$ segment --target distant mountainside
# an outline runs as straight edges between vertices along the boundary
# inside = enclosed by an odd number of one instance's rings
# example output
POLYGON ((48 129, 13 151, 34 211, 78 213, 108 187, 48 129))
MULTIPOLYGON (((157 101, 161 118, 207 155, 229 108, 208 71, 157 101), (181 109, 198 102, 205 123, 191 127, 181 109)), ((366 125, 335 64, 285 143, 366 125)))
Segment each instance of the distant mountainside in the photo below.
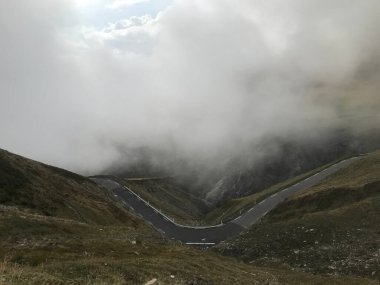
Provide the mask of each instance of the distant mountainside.
POLYGON ((317 274, 334 274, 363 276, 380 280, 380 224, 377 220, 380 216, 380 150, 365 157, 333 175, 323 182, 290 198, 281 204, 266 216, 261 223, 256 225, 248 232, 234 239, 224 242, 217 246, 217 251, 226 255, 237 257, 252 264, 289 266, 294 269, 299 269, 317 274))
POLYGON ((259 146, 254 146, 250 149, 241 150, 242 156, 230 158, 224 165, 209 165, 195 164, 179 159, 167 160, 162 152, 158 154, 152 150, 146 149, 140 149, 139 160, 132 162, 126 161, 108 170, 108 173, 124 178, 133 177, 171 177, 173 183, 182 189, 207 202, 211 207, 218 206, 233 198, 238 198, 257 193, 271 186, 341 158, 356 154, 372 151, 380 147, 380 131, 377 126, 352 132, 346 128, 329 130, 328 134, 311 129, 307 137, 273 137, 264 139, 259 146))
POLYGON ((344 130, 337 130, 334 134, 323 138, 318 138, 312 137, 308 139, 284 139, 270 140, 266 142, 263 151, 272 150, 261 159, 251 165, 231 162, 231 167, 227 169, 225 174, 206 195, 206 201, 213 203, 219 203, 234 198, 242 197, 259 192, 275 184, 286 180, 336 160, 353 155, 372 151, 380 147, 380 132, 376 130, 363 132, 359 134, 354 135, 344 130))

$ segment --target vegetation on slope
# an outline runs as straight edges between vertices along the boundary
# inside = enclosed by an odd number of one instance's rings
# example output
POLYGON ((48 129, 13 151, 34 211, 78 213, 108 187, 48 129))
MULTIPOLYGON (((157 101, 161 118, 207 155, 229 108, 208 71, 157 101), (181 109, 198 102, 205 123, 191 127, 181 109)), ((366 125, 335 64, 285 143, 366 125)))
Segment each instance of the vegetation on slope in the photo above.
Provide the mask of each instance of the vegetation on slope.
POLYGON ((89 225, 78 222, 50 217, 22 213, 17 210, 8 209, 0 211, 0 220, 4 231, 0 237, 0 255, 2 259, 0 263, 0 284, 55 284, 144 284, 155 277, 159 280, 158 284, 302 284, 338 284, 343 285, 376 284, 369 279, 325 277, 306 274, 279 269, 256 267, 223 257, 211 252, 198 250, 180 245, 166 240, 158 234, 143 226, 135 228, 89 225))
POLYGON ((115 205, 111 198, 106 192, 91 181, 79 175, 54 167, 40 163, 0 150, 0 204, 8 206, 16 206, 21 209, 27 210, 33 213, 71 219, 87 223, 104 224, 123 224, 133 222, 132 216, 126 211, 115 205))
POLYGON ((203 201, 198 198, 193 196, 171 178, 154 178, 150 179, 125 179, 123 182, 127 187, 169 216, 179 223, 188 224, 199 224, 207 210, 207 207, 203 201))
POLYGON ((171 178, 135 179, 124 179, 123 183, 130 189, 167 215, 173 218, 180 223, 187 225, 213 225, 223 222, 225 223, 235 218, 251 208, 255 205, 271 195, 284 189, 317 173, 342 160, 338 160, 308 172, 274 185, 260 192, 247 196, 226 201, 215 207, 208 209, 202 201, 190 194, 171 178))
POLYGON ((0 172, 2 201, 0 205, 0 284, 143 284, 153 278, 158 278, 158 284, 343 284, 376 284, 371 280, 359 278, 323 277, 285 270, 257 267, 233 260, 208 251, 198 250, 170 241, 121 208, 111 200, 105 192, 87 179, 68 172, 41 164, 1 151, 2 168, 0 172), (24 195, 30 198, 30 202, 25 200, 24 195))
POLYGON ((239 198, 232 199, 222 204, 215 208, 206 215, 205 219, 206 223, 217 223, 221 221, 226 222, 232 220, 251 208, 255 205, 273 194, 278 192, 307 178, 321 171, 342 160, 341 159, 320 167, 308 172, 282 182, 276 184, 264 190, 254 194, 247 196, 239 198))
POLYGON ((223 257, 211 252, 193 249, 167 240, 156 232, 140 223, 137 227, 91 225, 67 219, 51 217, 25 212, 12 207, 2 207, 0 211, 0 285, 19 284, 130 284, 143 284, 153 278, 158 278, 160 284, 307 284, 376 284, 370 280, 351 278, 330 278, 305 274, 279 269, 256 267, 223 257))
POLYGON ((234 239, 221 244, 215 249, 226 255, 234 256, 253 264, 259 264, 288 266, 310 272, 315 273, 363 276, 380 280, 380 225, 377 220, 380 215, 380 152, 375 152, 332 175, 322 183, 289 199, 281 204, 266 216, 261 223, 255 226, 248 232, 234 239))

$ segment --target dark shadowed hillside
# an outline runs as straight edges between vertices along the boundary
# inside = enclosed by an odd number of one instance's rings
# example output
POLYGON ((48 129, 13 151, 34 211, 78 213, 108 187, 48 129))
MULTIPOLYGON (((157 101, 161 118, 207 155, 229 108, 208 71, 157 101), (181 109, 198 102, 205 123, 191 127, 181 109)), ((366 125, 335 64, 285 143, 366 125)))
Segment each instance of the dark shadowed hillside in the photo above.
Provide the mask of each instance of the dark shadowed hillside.
POLYGON ((86 223, 101 224, 133 224, 132 216, 119 207, 117 207, 107 193, 90 180, 81 176, 68 171, 43 164, 0 150, 0 205, 13 206, 23 210, 27 210, 32 213, 70 219, 86 223))

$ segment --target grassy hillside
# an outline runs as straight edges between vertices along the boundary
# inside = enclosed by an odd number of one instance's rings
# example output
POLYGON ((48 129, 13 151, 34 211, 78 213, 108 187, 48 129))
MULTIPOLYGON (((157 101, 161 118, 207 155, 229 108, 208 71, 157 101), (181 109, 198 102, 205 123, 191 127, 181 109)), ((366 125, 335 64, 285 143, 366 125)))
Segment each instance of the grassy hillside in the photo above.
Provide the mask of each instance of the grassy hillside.
POLYGON ((248 232, 233 240, 227 241, 218 246, 216 250, 224 254, 237 257, 252 264, 263 264, 290 267, 313 273, 334 274, 361 276, 380 280, 380 225, 378 221, 380 214, 380 152, 374 152, 333 175, 320 184, 289 199, 281 204, 266 216, 261 223, 255 226, 248 232))
POLYGON ((252 266, 227 257, 223 257, 214 252, 194 249, 169 240, 128 213, 112 201, 105 192, 90 181, 80 176, 1 151, 0 190, 1 197, 0 210, 0 285, 22 284, 143 284, 154 278, 158 278, 158 284, 320 284, 377 284, 373 280, 361 278, 317 276, 287 269, 252 266))
POLYGON ((154 278, 158 279, 160 284, 342 284, 376 284, 366 279, 326 277, 316 276, 280 269, 257 267, 237 262, 231 259, 220 256, 214 253, 197 250, 166 241, 155 233, 146 228, 135 229, 131 228, 108 226, 98 227, 77 222, 57 220, 55 218, 35 215, 33 217, 24 214, 21 218, 17 212, 8 211, 7 214, 1 213, 1 223, 6 230, 6 235, 2 230, 0 253, 2 257, 0 264, 0 284, 133 284, 142 284, 154 278), (21 231, 21 225, 26 226, 21 231))
POLYGON ((162 210, 165 213, 176 220, 177 222, 185 224, 196 224, 200 223, 207 209, 207 207, 203 201, 198 198, 193 196, 185 189, 171 178, 155 178, 151 179, 124 179, 123 182, 127 187, 148 201, 157 208, 162 210))
POLYGON ((169 178, 135 179, 124 179, 123 182, 127 187, 148 201, 157 208, 162 210, 166 214, 173 218, 179 222, 188 225, 209 225, 218 224, 222 221, 227 222, 235 218, 269 196, 311 176, 339 161, 337 161, 325 165, 308 172, 274 185, 260 192, 247 196, 229 200, 211 208, 207 208, 204 202, 193 196, 173 179, 169 178))
POLYGON ((232 199, 218 206, 208 213, 204 219, 206 223, 211 224, 215 224, 221 221, 226 222, 232 220, 251 208, 256 204, 260 202, 275 193, 280 191, 305 179, 319 172, 340 161, 338 160, 308 172, 282 182, 276 184, 264 190, 254 194, 247 196, 239 198, 232 199))
POLYGON ((14 206, 32 213, 71 219, 82 222, 98 224, 118 224, 133 223, 134 221, 129 213, 116 206, 106 192, 91 181, 83 177, 65 170, 57 168, 40 163, 0 150, 0 205, 14 206))

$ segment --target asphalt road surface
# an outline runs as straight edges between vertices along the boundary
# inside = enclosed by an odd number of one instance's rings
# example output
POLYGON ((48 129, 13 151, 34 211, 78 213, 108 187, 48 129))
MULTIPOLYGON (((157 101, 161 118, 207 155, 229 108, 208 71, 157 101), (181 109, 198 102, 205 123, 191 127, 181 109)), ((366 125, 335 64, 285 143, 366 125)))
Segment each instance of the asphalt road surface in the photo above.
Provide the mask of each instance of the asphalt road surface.
POLYGON ((145 201, 130 189, 110 179, 104 178, 91 178, 97 183, 110 191, 113 196, 124 204, 128 208, 135 212, 136 214, 163 234, 171 238, 190 244, 210 245, 218 243, 226 239, 237 235, 257 222, 280 203, 290 196, 302 190, 312 187, 330 175, 347 166, 360 157, 355 157, 340 162, 300 182, 274 194, 254 206, 243 214, 232 221, 227 223, 208 227, 191 227, 180 225, 145 201))

